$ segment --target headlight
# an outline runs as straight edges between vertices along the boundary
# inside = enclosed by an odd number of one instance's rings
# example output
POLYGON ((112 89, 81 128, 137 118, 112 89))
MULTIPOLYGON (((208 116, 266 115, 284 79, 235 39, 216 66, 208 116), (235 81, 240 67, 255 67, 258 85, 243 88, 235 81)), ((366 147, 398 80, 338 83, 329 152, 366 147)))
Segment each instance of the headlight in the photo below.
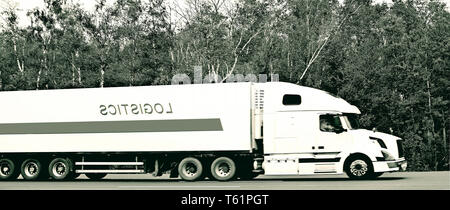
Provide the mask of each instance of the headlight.
POLYGON ((392 155, 388 152, 384 150, 380 151, 382 152, 382 154, 386 161, 390 161, 395 160, 394 156, 392 155))

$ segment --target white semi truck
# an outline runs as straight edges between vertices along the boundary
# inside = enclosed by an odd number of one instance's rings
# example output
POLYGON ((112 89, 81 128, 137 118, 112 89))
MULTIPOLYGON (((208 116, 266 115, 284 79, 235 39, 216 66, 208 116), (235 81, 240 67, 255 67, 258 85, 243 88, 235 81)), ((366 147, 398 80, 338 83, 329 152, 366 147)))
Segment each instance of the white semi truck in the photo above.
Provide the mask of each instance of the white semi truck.
POLYGON ((131 174, 152 173, 156 177, 169 172, 171 177, 180 177, 184 180, 194 181, 208 177, 215 180, 250 179, 260 174, 275 175, 347 174, 350 178, 361 179, 377 177, 383 173, 403 170, 407 167, 401 145, 402 139, 388 134, 359 129, 357 119, 360 112, 358 108, 324 91, 282 82, 267 83, 238 83, 102 88, 25 91, 0 92, 0 180, 12 180, 21 175, 26 180, 46 179, 63 180, 74 179, 82 173, 92 179, 100 179, 109 174, 131 174))

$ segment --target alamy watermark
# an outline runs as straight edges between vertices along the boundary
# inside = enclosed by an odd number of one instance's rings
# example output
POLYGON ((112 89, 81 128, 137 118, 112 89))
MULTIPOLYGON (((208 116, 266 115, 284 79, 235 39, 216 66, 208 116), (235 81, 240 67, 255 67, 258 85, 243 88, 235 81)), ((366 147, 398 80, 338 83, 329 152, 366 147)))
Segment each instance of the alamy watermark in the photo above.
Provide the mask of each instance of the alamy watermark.
MULTIPOLYGON (((252 74, 245 74, 247 75, 239 74, 227 74, 225 78, 222 78, 221 75, 208 73, 204 78, 203 75, 202 66, 194 66, 194 76, 193 80, 186 74, 175 74, 172 78, 171 83, 172 85, 187 84, 193 84, 216 83, 229 83, 244 82, 248 82, 263 83, 268 82, 269 75, 265 74, 257 74, 259 75, 252 74)), ((270 82, 279 82, 279 74, 270 74, 270 82)))

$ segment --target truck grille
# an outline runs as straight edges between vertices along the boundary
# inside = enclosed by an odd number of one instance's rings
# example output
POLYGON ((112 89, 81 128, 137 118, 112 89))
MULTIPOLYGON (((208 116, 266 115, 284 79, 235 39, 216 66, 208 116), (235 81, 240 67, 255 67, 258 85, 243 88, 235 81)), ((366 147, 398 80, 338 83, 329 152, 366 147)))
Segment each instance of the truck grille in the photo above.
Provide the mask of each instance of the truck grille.
POLYGON ((404 140, 399 139, 401 140, 397 140, 398 153, 399 157, 399 158, 404 157, 403 141, 404 140))

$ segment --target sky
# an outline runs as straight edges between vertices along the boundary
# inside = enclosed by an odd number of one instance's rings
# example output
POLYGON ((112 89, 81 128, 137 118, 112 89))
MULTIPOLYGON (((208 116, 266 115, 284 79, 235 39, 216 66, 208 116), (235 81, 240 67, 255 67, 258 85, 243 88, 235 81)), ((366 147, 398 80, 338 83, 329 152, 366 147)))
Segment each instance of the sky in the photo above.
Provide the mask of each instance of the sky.
MULTIPOLYGON (((26 11, 30 10, 36 7, 40 7, 40 8, 44 6, 44 0, 0 0, 0 10, 7 6, 11 4, 16 5, 20 12, 19 13, 19 20, 20 20, 19 24, 22 25, 26 25, 28 21, 27 17, 26 16, 26 11)), ((85 8, 85 9, 90 10, 94 10, 94 7, 96 3, 96 0, 69 0, 67 1, 77 2, 85 8)), ((374 2, 379 3, 385 2, 389 3, 393 2, 390 0, 374 0, 374 2)), ((446 3, 448 9, 450 6, 450 0, 441 0, 441 1, 446 3)), ((169 2, 175 2, 173 1, 181 2, 184 0, 169 0, 169 2)), ((115 1, 113 0, 107 0, 110 3, 115 1)), ((344 0, 339 0, 342 1, 344 0)))

